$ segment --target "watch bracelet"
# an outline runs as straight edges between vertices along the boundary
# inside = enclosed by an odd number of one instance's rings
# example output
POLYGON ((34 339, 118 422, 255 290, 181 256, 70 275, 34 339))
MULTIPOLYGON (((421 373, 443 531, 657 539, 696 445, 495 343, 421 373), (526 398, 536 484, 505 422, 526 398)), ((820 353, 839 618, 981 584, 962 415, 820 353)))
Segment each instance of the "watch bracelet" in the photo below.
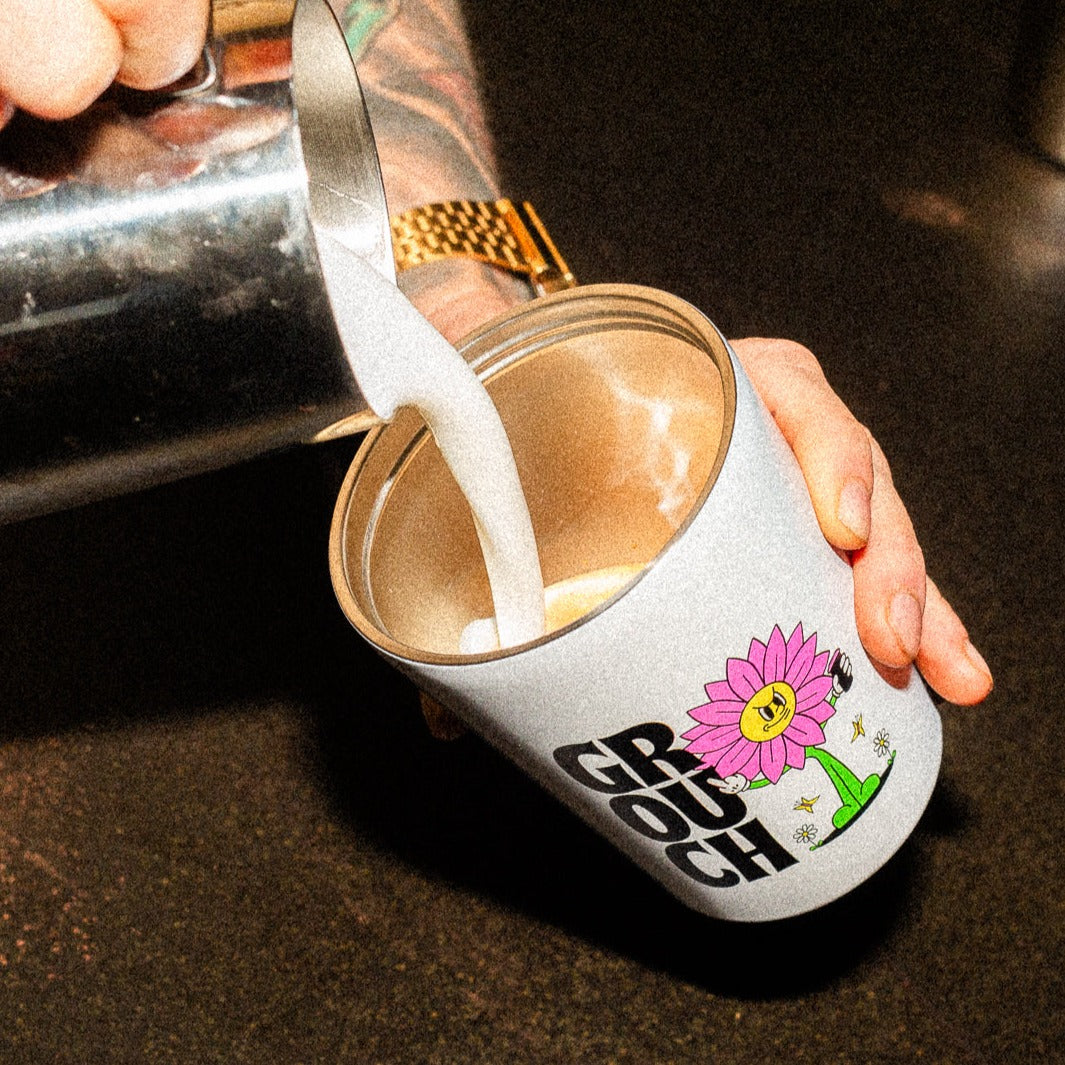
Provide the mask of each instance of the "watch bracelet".
POLYGON ((507 198, 493 201, 452 200, 415 207, 392 217, 390 222, 397 274, 420 265, 452 257, 474 259, 526 277, 540 295, 576 285, 576 280, 558 251, 531 204, 524 202, 516 205, 507 198))

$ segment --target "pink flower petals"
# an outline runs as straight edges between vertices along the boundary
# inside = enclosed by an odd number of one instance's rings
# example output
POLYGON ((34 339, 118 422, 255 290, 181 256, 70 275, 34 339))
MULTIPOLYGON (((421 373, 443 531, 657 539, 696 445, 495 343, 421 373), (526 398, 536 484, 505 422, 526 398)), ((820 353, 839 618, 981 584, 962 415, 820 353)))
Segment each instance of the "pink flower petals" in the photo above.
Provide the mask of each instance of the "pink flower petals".
POLYGON ((746 658, 728 658, 725 678, 704 685, 709 701, 688 712, 698 724, 683 735, 691 752, 696 754, 722 778, 738 773, 751 781, 761 776, 775 785, 787 767, 800 770, 805 764, 807 748, 825 743, 823 726, 836 710, 828 700, 834 686, 828 670, 831 659, 828 652, 818 653, 816 634, 806 637, 799 623, 787 639, 779 626, 775 626, 766 644, 752 638, 746 658), (786 726, 776 734, 769 734, 765 740, 753 739, 739 727, 748 702, 766 686, 782 683, 791 687, 795 699, 794 712, 786 726))

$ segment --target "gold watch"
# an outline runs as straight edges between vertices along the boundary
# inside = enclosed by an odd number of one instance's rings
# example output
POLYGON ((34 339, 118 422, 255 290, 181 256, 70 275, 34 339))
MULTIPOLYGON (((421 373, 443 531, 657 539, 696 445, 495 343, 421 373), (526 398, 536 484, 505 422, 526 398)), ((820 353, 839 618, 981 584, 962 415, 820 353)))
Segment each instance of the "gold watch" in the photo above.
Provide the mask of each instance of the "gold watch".
POLYGON ((397 273, 430 262, 457 256, 477 260, 525 276, 539 295, 574 286, 578 283, 562 258, 532 206, 527 202, 516 205, 507 198, 493 201, 458 200, 419 206, 392 217, 390 221, 397 273))

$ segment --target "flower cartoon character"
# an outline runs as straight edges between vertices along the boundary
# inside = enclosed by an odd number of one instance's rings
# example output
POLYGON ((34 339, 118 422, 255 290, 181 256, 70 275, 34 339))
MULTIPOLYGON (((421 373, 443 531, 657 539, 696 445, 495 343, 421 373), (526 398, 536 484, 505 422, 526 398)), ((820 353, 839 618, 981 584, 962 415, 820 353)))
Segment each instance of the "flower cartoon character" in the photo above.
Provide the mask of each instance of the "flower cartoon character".
POLYGON ((853 680, 849 659, 840 652, 818 651, 816 634, 805 636, 800 622, 787 638, 776 625, 765 643, 752 638, 746 658, 728 658, 724 678, 704 686, 709 701, 688 711, 697 724, 682 735, 688 749, 716 772, 721 791, 734 793, 776 784, 788 770, 803 770, 809 758, 818 762, 834 787, 841 802, 831 819, 838 833, 865 807, 881 784, 883 778, 875 773, 862 780, 822 746, 826 740, 824 728, 835 713, 837 699, 850 689, 853 680))
POLYGON ((828 672, 829 652, 816 653, 816 635, 804 640, 801 622, 786 641, 779 626, 775 626, 767 644, 753 638, 746 659, 730 658, 727 663, 726 679, 705 685, 709 702, 688 712, 700 724, 682 735, 692 753, 702 755, 703 762, 714 767, 729 791, 745 790, 747 784, 760 776, 774 785, 787 767, 803 769, 808 748, 825 742, 823 726, 836 711, 828 699, 833 690, 833 678, 828 672))

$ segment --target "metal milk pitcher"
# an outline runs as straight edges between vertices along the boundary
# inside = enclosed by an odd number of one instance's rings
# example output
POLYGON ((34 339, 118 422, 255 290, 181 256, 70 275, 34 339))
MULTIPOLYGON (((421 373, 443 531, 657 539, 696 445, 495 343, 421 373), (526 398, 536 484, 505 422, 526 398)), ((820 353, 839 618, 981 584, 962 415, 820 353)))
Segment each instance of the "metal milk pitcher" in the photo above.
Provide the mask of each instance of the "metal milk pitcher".
POLYGON ((287 444, 355 431, 371 419, 335 329, 312 228, 329 232, 392 282, 395 277, 388 217, 375 147, 356 73, 342 32, 326 0, 214 0, 210 38, 196 69, 174 86, 152 94, 112 88, 88 112, 67 122, 49 123, 18 114, 0 135, 0 521, 10 521, 214 468, 287 444))

